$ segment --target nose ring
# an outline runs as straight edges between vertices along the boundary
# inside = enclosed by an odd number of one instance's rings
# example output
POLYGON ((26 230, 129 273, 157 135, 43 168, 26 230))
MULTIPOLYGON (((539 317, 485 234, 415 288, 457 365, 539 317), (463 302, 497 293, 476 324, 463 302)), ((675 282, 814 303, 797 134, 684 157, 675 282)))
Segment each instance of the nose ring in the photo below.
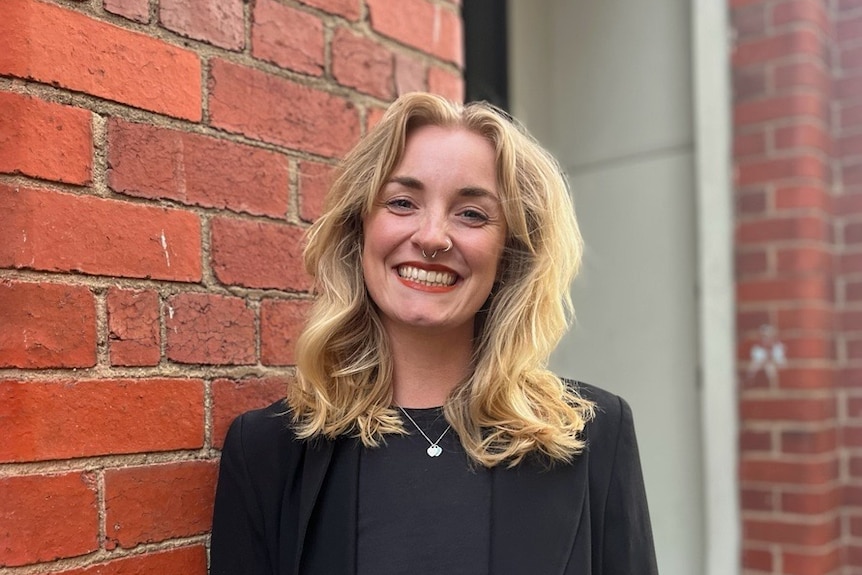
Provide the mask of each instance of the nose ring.
POLYGON ((447 247, 442 250, 434 250, 430 256, 425 252, 424 248, 420 251, 425 259, 434 259, 439 251, 441 251, 444 253, 450 251, 453 246, 453 241, 449 238, 447 238, 447 247))

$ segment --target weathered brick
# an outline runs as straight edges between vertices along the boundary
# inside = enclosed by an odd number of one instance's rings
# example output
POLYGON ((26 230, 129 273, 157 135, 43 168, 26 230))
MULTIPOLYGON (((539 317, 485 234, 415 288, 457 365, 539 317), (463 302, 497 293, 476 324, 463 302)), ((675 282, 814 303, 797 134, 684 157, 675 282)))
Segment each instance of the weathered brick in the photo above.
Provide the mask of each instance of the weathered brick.
POLYGON ((47 102, 24 95, 0 92, 0 173, 19 173, 39 178, 75 184, 85 184, 90 182, 92 165, 91 113, 86 110, 47 102))
POLYGON ((0 381, 0 419, 4 424, 4 441, 0 442, 0 462, 17 462, 72 458, 100 455, 201 448, 203 441, 203 384, 201 380, 181 379, 110 379, 112 380, 0 381))
POLYGON ((782 210, 803 209, 807 208, 824 210, 826 213, 831 211, 832 198, 825 186, 817 186, 810 185, 806 186, 781 186, 775 188, 774 193, 775 209, 782 210))
POLYGON ((260 313, 260 340, 261 362, 266 365, 294 365, 294 348, 296 340, 304 326, 312 302, 301 300, 278 300, 268 299, 261 302, 260 313))
POLYGON ((368 38, 344 28, 337 28, 332 40, 332 76, 341 84, 388 101, 393 95, 393 80, 394 70, 393 55, 388 49, 368 38))
MULTIPOLYGON (((833 452, 838 446, 838 437, 835 428, 820 430, 789 430, 781 432, 781 450, 786 453, 803 454, 820 454, 833 452)), ((837 501, 830 501, 822 506, 816 505, 808 512, 825 512, 832 508, 828 504, 835 505, 837 501)), ((800 505, 799 512, 806 512, 807 506, 800 505)))
POLYGON ((801 300, 809 300, 821 302, 831 302, 833 298, 832 282, 828 279, 816 277, 805 277, 803 278, 737 281, 737 300, 745 302, 801 300))
POLYGON ((441 5, 424 0, 401 0, 394 2, 387 0, 367 0, 372 28, 376 31, 393 39, 459 65, 463 64, 462 41, 462 23, 456 12, 441 5))
POLYGON ((766 134, 762 131, 750 133, 735 133, 733 141, 733 154, 734 158, 739 158, 749 156, 761 156, 766 153, 766 134))
POLYGON ((464 98, 464 81, 460 74, 454 73, 446 69, 436 66, 431 66, 428 71, 428 87, 429 91, 441 95, 450 100, 457 102, 463 102, 464 98))
MULTIPOLYGON (((0 565, 11 567, 81 555, 95 551, 98 547, 99 523, 96 492, 93 477, 80 471, 56 475, 33 475, 0 477, 0 565)), ((4 426, 4 443, 10 441, 8 431, 15 431, 4 426)))
POLYGON ((804 123, 800 123, 776 128, 774 132, 774 145, 776 149, 814 149, 829 153, 831 153, 832 143, 830 134, 821 126, 804 123))
POLYGON ((786 91, 798 88, 805 88, 814 89, 823 94, 829 94, 831 89, 831 74, 825 64, 806 61, 801 62, 794 61, 775 66, 773 73, 773 87, 776 92, 786 91))
POLYGON ((315 221, 323 212, 326 194, 332 182, 333 167, 329 165, 310 161, 301 161, 299 165, 299 181, 300 217, 306 221, 315 221))
POLYGON ((740 67, 761 64, 782 58, 798 55, 822 56, 826 54, 826 47, 822 38, 813 30, 802 28, 795 28, 783 33, 737 43, 732 56, 732 63, 734 67, 740 67))
POLYGON ((202 545, 194 545, 185 547, 173 548, 166 551, 147 552, 119 558, 85 567, 57 572, 57 575, 138 575, 161 574, 206 575, 207 571, 207 564, 206 548, 202 545))
POLYGON ((782 563, 785 567, 784 572, 788 575, 808 575, 824 573, 836 573, 841 566, 843 553, 841 549, 834 547, 830 549, 812 549, 806 552, 800 551, 786 551, 782 553, 782 563))
POLYGON ((420 59, 404 54, 399 53, 395 55, 395 82, 397 95, 401 95, 410 92, 423 91, 427 90, 426 75, 426 66, 420 59))
POLYGON ((167 323, 167 341, 166 352, 169 359, 181 363, 220 364, 251 364, 255 362, 255 340, 254 313, 241 298, 199 293, 183 293, 171 297, 168 302, 167 323))
POLYGON ((731 24, 734 32, 737 39, 743 40, 762 35, 766 29, 766 11, 764 5, 756 5, 731 11, 731 24))
POLYGON ((820 95, 801 93, 787 95, 739 103, 734 106, 734 126, 740 126, 787 118, 809 118, 815 121, 828 121, 829 115, 828 101, 820 95))
POLYGON ((195 535, 208 531, 210 527, 217 472, 216 461, 187 461, 177 463, 108 469, 105 473, 106 537, 125 549, 139 544, 195 535))
POLYGON ((749 569, 753 569, 769 573, 773 573, 773 567, 774 561, 772 551, 763 549, 754 549, 746 547, 743 551, 742 558, 743 567, 749 569))
POLYGON ((340 97, 253 69, 216 59, 211 66, 209 110, 214 126, 264 141, 326 156, 340 157, 352 147, 359 137, 359 121, 357 111, 353 103, 340 97))
POLYGON ((178 281, 198 281, 201 277, 201 230, 198 216, 188 212, 39 189, 0 187, 0 213, 5 214, 7 225, 0 227, 0 266, 65 272, 76 271, 94 275, 166 279, 178 281))
POLYGON ((244 46, 244 27, 243 0, 159 0, 159 18, 162 25, 166 28, 184 36, 228 49, 239 50, 244 46))
POLYGON ((14 367, 31 369, 53 367, 93 367, 96 362, 96 325, 95 298, 87 287, 56 284, 21 283, 6 281, 0 283, 0 317, 2 321, 0 332, 0 367, 14 367))
POLYGON ((793 24, 814 24, 824 32, 828 34, 832 32, 827 11, 826 5, 819 1, 815 0, 790 0, 776 4, 771 7, 771 21, 774 27, 778 27, 793 24))
POLYGON ((769 243, 777 240, 798 239, 817 240, 827 242, 831 240, 832 234, 832 228, 828 219, 824 217, 812 216, 798 216, 796 217, 780 217, 741 221, 737 226, 736 235, 736 242, 745 244, 758 243, 769 243))
POLYGON ((795 157, 780 157, 742 163, 737 163, 736 184, 742 186, 775 183, 775 180, 796 178, 820 181, 825 181, 829 174, 828 168, 821 157, 813 154, 803 154, 795 157))
POLYGON ((744 421, 749 422, 754 420, 763 421, 819 421, 832 420, 836 415, 836 399, 829 397, 804 397, 802 398, 777 398, 761 399, 743 398, 740 404, 740 415, 744 421))
POLYGON ((744 277, 753 275, 757 275, 765 273, 769 270, 769 260, 768 255, 765 250, 745 251, 738 251, 735 257, 735 270, 738 277, 744 277))
POLYGON ((840 533, 839 519, 835 517, 823 518, 794 518, 767 520, 759 520, 749 519, 743 522, 747 540, 779 543, 815 546, 825 545, 837 539, 840 533))
POLYGON ((314 7, 329 13, 339 15, 349 20, 354 21, 358 19, 361 13, 360 4, 360 0, 300 0, 301 3, 314 7))
POLYGON ((273 63, 281 67, 316 76, 323 75, 325 63, 325 43, 323 23, 320 19, 312 14, 286 6, 274 0, 258 0, 255 4, 253 15, 252 40, 252 53, 254 57, 273 63))
POLYGON ((182 203, 276 217, 284 217, 288 206, 289 172, 287 157, 274 152, 214 138, 112 119, 108 124, 109 156, 108 183, 114 191, 138 197, 171 199, 182 203))
POLYGON ((160 355, 159 302, 158 294, 153 291, 112 288, 108 291, 107 303, 111 365, 121 366, 151 366, 159 364, 160 355))
POLYGON ((796 307, 776 310, 775 318, 775 326, 779 331, 802 330, 813 332, 826 333, 830 333, 836 326, 835 319, 832 309, 821 307, 814 305, 809 307, 796 307))
POLYGON ((810 272, 831 273, 833 266, 833 255, 831 250, 825 248, 805 247, 795 247, 791 248, 784 248, 778 249, 776 253, 777 269, 778 273, 787 272, 810 272))
POLYGON ((256 288, 270 288, 297 291, 307 291, 311 286, 311 280, 304 270, 302 254, 304 231, 293 225, 219 218, 214 218, 211 223, 212 267, 217 279, 224 284, 256 288))
POLYGON ((143 23, 148 23, 150 18, 149 9, 149 0, 104 0, 103 6, 106 11, 120 15, 131 20, 143 23))
MULTIPOLYGON (((820 460, 791 461, 786 458, 782 459, 765 459, 743 459, 740 463, 740 480, 745 481, 779 484, 800 485, 821 485, 833 482, 838 476, 838 464, 834 459, 820 460)), ((786 538, 784 542, 790 542, 786 538)))
POLYGON ((223 444, 224 438, 231 423, 237 416, 249 410, 265 407, 278 400, 282 399, 286 396, 288 379, 272 377, 266 378, 255 378, 251 377, 239 380, 223 379, 215 380, 212 384, 213 403, 212 408, 212 424, 213 446, 220 448, 223 444))
POLYGON ((4 16, 0 21, 0 73, 51 84, 159 113, 195 121, 201 119, 201 65, 198 56, 192 52, 169 44, 161 40, 96 20, 77 12, 34 0, 4 0, 4 16))

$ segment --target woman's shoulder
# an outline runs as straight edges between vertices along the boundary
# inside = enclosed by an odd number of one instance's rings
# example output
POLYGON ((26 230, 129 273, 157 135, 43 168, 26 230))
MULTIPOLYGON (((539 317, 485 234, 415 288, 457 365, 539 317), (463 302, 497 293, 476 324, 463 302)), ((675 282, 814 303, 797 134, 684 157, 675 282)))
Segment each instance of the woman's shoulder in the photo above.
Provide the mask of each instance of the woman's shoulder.
POLYGON ((234 419, 229 428, 224 443, 223 451, 235 450, 240 451, 247 457, 257 459, 255 455, 264 457, 273 450, 278 450, 297 442, 292 429, 289 408, 284 400, 279 400, 266 407, 252 410, 242 413, 234 419))
POLYGON ((597 418, 603 414, 605 418, 610 418, 615 419, 619 418, 623 410, 628 410, 629 406, 622 397, 597 386, 576 380, 565 378, 560 379, 579 396, 594 403, 597 418))

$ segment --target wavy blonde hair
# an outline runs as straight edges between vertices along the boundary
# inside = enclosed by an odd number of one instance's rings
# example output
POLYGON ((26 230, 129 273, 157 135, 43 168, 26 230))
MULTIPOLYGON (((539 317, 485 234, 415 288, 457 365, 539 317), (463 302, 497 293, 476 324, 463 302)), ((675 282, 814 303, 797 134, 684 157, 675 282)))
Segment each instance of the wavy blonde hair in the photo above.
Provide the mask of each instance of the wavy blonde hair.
POLYGON ((485 138, 494 146, 502 207, 507 226, 507 236, 497 281, 476 322, 472 373, 452 391, 443 410, 471 459, 484 466, 515 465, 530 453, 543 454, 552 461, 567 461, 585 448, 580 433, 593 414, 593 405, 547 369, 547 359, 568 327, 572 311, 569 288, 581 262, 582 244, 568 190, 558 163, 506 114, 486 103, 458 105, 432 94, 410 93, 397 99, 378 123, 342 161, 327 196, 324 213, 309 230, 304 256, 306 268, 316 279, 317 298, 296 348, 297 380, 290 387, 287 399, 298 438, 355 434, 367 447, 377 446, 388 433, 405 433, 399 413, 392 406, 392 357, 376 307, 366 291, 361 266, 362 221, 402 157, 410 131, 424 125, 465 128, 485 138))

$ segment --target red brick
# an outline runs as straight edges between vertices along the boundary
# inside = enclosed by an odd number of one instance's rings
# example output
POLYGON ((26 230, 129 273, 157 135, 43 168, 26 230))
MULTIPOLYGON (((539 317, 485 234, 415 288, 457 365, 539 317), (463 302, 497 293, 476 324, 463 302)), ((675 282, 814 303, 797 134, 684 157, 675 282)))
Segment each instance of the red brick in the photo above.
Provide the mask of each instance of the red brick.
POLYGON ((858 75, 851 76, 847 76, 835 79, 834 84, 834 94, 837 100, 849 100, 858 101, 862 95, 862 75, 858 75))
POLYGON ((779 210, 805 209, 807 208, 823 210, 825 212, 831 211, 832 198, 828 190, 823 186, 802 185, 804 186, 783 186, 777 187, 774 191, 775 207, 779 210))
POLYGON ((19 173, 34 177, 74 184, 90 183, 92 166, 92 148, 91 115, 89 111, 47 102, 23 95, 0 92, 0 173, 19 173))
POLYGON ((104 0, 103 6, 106 11, 117 14, 132 20, 143 23, 148 23, 150 19, 149 10, 149 0, 104 0))
MULTIPOLYGON (((73 472, 59 475, 39 475, 0 477, 0 565, 11 567, 81 555, 97 550, 99 525, 96 492, 92 478, 86 473, 73 472)), ((3 442, 10 440, 7 434, 3 442)))
POLYGON ((786 95, 738 103, 734 107, 734 125, 738 127, 750 124, 755 124, 774 120, 791 118, 811 118, 818 121, 827 122, 829 118, 828 101, 818 94, 804 93, 794 93, 786 95))
POLYGON ((53 367, 93 367, 96 363, 96 325, 94 296, 87 287, 2 281, 0 285, 0 316, 3 326, 0 330, 0 367, 15 367, 29 369, 53 367))
POLYGON ((764 451, 771 451, 773 447, 772 433, 768 431, 761 431, 745 430, 740 433, 739 448, 741 452, 764 451))
POLYGON ((829 176, 829 169, 821 158, 811 155, 801 155, 794 157, 778 158, 737 164, 737 184, 743 186, 758 184, 776 183, 776 181, 784 179, 803 179, 821 181, 826 181, 829 176))
POLYGON ((339 15, 349 20, 356 21, 360 15, 360 0, 300 0, 301 3, 314 7, 329 13, 339 15))
POLYGON ((858 310, 852 311, 846 310, 841 313, 839 320, 840 320, 840 329, 844 331, 862 331, 862 310, 858 310))
POLYGON ((203 441, 203 383, 199 380, 177 379, 108 380, 62 381, 0 381, 0 420, 4 421, 5 439, 0 444, 0 461, 17 462, 72 458, 100 455, 201 448, 203 441))
POLYGON ((843 137, 838 140, 838 154, 845 157, 850 156, 862 156, 862 135, 857 134, 843 137))
POLYGON ((807 55, 822 56, 827 52, 824 42, 815 31, 807 29, 793 29, 781 34, 752 40, 738 42, 732 54, 732 66, 737 67, 748 66, 754 64, 762 64, 794 56, 807 55))
POLYGON ((841 550, 834 547, 833 548, 821 551, 812 551, 807 553, 786 551, 782 554, 782 563, 784 566, 784 572, 788 575, 807 575, 825 573, 836 573, 842 564, 841 557, 841 550))
POLYGON ((735 158, 750 156, 760 156, 766 153, 766 138, 764 132, 761 131, 752 133, 735 133, 733 141, 733 154, 735 158))
POLYGON ((828 273, 832 271, 833 265, 833 256, 830 249, 816 248, 793 248, 779 249, 777 252, 777 268, 778 272, 819 272, 828 273))
POLYGON ((417 58, 400 53, 395 55, 395 82, 397 95, 401 95, 406 93, 427 90, 426 81, 426 67, 423 61, 417 58))
POLYGON ((776 66, 773 75, 773 89, 778 92, 784 92, 796 90, 801 88, 816 90, 825 95, 830 95, 832 86, 830 73, 823 64, 808 62, 791 62, 786 64, 776 66))
POLYGON ((848 191, 845 190, 845 193, 839 195, 835 198, 833 203, 834 207, 834 213, 838 215, 848 215, 852 213, 862 214, 862 190, 848 191))
POLYGON ((862 222, 852 222, 854 223, 849 223, 844 226, 842 238, 844 243, 848 245, 862 243, 862 222))
POLYGON ((462 25, 459 17, 454 10, 450 10, 438 4, 433 4, 427 0, 400 0, 396 3, 389 0, 367 0, 372 28, 376 31, 395 40, 461 66, 463 62, 462 43, 462 25))
POLYGON ((106 537, 125 549, 140 544, 196 535, 210 530, 217 471, 217 464, 213 461, 187 461, 177 463, 108 469, 105 474, 106 537))
POLYGON ((736 38, 743 40, 762 35, 766 30, 766 11, 764 5, 755 5, 731 11, 732 27, 735 33, 736 38))
MULTIPOLYGON (((834 452, 838 446, 838 437, 835 429, 828 429, 819 431, 797 430, 785 431, 781 433, 781 449, 784 453, 803 454, 822 454, 834 452)), ((809 511, 813 513, 818 511, 809 511)))
POLYGON ((849 165, 845 163, 840 169, 841 179, 845 187, 851 187, 862 186, 862 164, 856 163, 849 165))
POLYGON ((836 414, 835 400, 832 398, 812 397, 807 396, 793 399, 788 398, 772 399, 743 399, 740 403, 740 416, 743 421, 749 422, 754 420, 761 421, 821 421, 832 420, 836 414))
POLYGON ((738 277, 762 274, 769 270, 769 266, 767 253, 763 250, 747 251, 737 253, 735 257, 735 270, 738 277))
POLYGON ((780 127, 775 130, 774 139, 775 147, 780 150, 783 149, 814 149, 822 151, 828 154, 831 152, 831 139, 829 133, 821 126, 809 124, 795 124, 790 126, 780 127))
POLYGON ((737 309, 736 320, 736 326, 739 333, 751 332, 758 329, 764 325, 771 324, 770 314, 766 311, 758 310, 741 311, 737 309))
POLYGON ((744 548, 742 562, 744 568, 751 569, 772 573, 774 562, 772 552, 768 550, 744 548))
POLYGON ((847 129, 862 126, 862 105, 858 104, 855 105, 843 103, 838 106, 839 114, 839 118, 837 125, 842 129, 847 129))
POLYGON ((761 67, 753 69, 744 69, 734 68, 732 71, 732 79, 733 97, 735 102, 748 100, 759 97, 763 97, 766 93, 767 86, 765 70, 761 67))
POLYGON ((174 548, 166 551, 159 551, 137 554, 79 568, 57 572, 57 575, 145 575, 170 573, 188 575, 206 575, 207 571, 206 560, 206 548, 202 545, 174 548))
POLYGON ((213 60, 211 69, 209 110, 214 126, 268 142, 321 155, 339 157, 346 153, 359 138, 359 120, 357 111, 353 103, 340 97, 295 83, 289 80, 221 60, 213 60))
POLYGON ((841 501, 842 490, 834 487, 819 490, 808 487, 800 490, 791 491, 791 490, 786 491, 781 494, 781 509, 786 512, 790 513, 809 514, 816 514, 827 513, 840 507, 841 501))
POLYGON ((806 300, 831 302, 833 298, 832 283, 827 279, 815 277, 816 278, 805 277, 807 278, 771 280, 748 280, 737 282, 737 300, 744 302, 794 300, 806 300))
POLYGON ((817 332, 830 332, 834 330, 835 324, 833 313, 830 308, 822 307, 795 307, 790 309, 781 309, 777 311, 777 319, 776 326, 780 332, 795 330, 803 330, 817 332))
POLYGON ((837 5, 837 9, 839 13, 841 12, 853 10, 862 7, 862 1, 858 0, 838 0, 837 5))
POLYGON ((237 416, 252 409, 262 408, 285 397, 288 383, 286 379, 270 377, 272 378, 245 378, 240 380, 220 379, 214 381, 212 385, 213 402, 212 413, 213 446, 220 448, 223 444, 224 438, 231 423, 237 416))
POLYGON ((833 371, 831 367, 817 367, 813 368, 807 367, 786 367, 781 370, 779 384, 782 389, 831 389, 834 377, 833 371))
POLYGON ((0 19, 0 73, 50 84, 175 117, 196 121, 201 119, 201 63, 196 54, 147 35, 123 29, 58 6, 30 0, 4 0, 4 18, 0 19))
POLYGON ((273 63, 281 67, 316 76, 323 75, 325 63, 325 43, 323 23, 318 17, 303 11, 288 7, 274 0, 258 0, 255 5, 253 15, 252 40, 252 53, 254 57, 273 63))
POLYGON ((741 508, 744 510, 766 511, 775 509, 775 496, 771 489, 763 489, 745 488, 741 490, 741 508))
MULTIPOLYGON (((849 361, 862 360, 862 340, 858 339, 846 341, 846 354, 849 361)), ((862 295, 860 295, 858 300, 862 301, 862 295)), ((862 290, 859 291, 862 293, 862 290)))
POLYGON ((776 27, 792 24, 813 24, 822 31, 827 33, 831 33, 828 15, 825 6, 822 2, 814 0, 790 0, 773 5, 771 15, 771 23, 776 27))
POLYGON ((441 95, 450 100, 457 102, 463 102, 465 89, 463 79, 460 74, 454 73, 446 69, 435 66, 431 66, 428 71, 428 87, 429 91, 441 95))
POLYGON ((181 35, 228 49, 239 50, 244 46, 244 27, 243 0, 160 0, 159 20, 164 27, 181 35))
POLYGON ((201 236, 199 216, 188 212, 44 190, 0 186, 0 213, 6 214, 8 225, 0 228, 0 266, 19 268, 113 276, 164 279, 179 281, 198 281, 201 277, 201 236))
POLYGON ((367 109, 366 116, 366 132, 371 130, 383 117, 385 113, 385 110, 380 108, 373 107, 367 109))
POLYGON ((335 32, 331 43, 332 57, 332 75, 341 84, 384 100, 392 99, 393 94, 393 82, 394 70, 393 55, 388 49, 368 38, 339 27, 335 32))
POLYGON ((807 519, 801 520, 786 519, 782 520, 757 520, 749 519, 744 522, 744 535, 746 540, 811 546, 824 545, 840 538, 840 526, 837 519, 807 519))
POLYGON ((108 292, 107 305, 111 364, 117 366, 153 366, 159 363, 160 351, 159 297, 155 291, 110 288, 108 292))
POLYGON ((838 268, 844 273, 851 273, 856 270, 862 269, 862 252, 851 252, 849 253, 845 253, 839 256, 839 263, 838 268))
POLYGON ((837 462, 831 460, 825 461, 808 460, 802 461, 788 461, 784 459, 744 459, 740 464, 740 476, 743 481, 761 482, 773 484, 816 485, 830 483, 837 479, 839 472, 837 462))
POLYGON ((111 119, 108 125, 109 153, 108 183, 114 191, 138 197, 171 199, 182 203, 276 217, 284 217, 288 206, 289 172, 287 158, 277 153, 254 147, 198 135, 111 119))
POLYGON ((862 281, 847 281, 844 286, 845 296, 845 300, 848 302, 855 302, 862 301, 862 281))
POLYGON ((166 351, 168 358, 179 363, 222 364, 251 364, 255 362, 255 340, 254 313, 241 298, 199 293, 183 293, 171 297, 168 302, 166 351))
POLYGON ((306 221, 314 221, 323 213, 325 198, 327 192, 332 181, 333 171, 332 166, 316 162, 302 161, 299 165, 299 181, 300 217, 306 221))
POLYGON ((305 300, 276 300, 269 299, 261 301, 260 314, 260 338, 261 362, 265 365, 293 365, 295 361, 294 356, 294 348, 296 340, 304 326, 312 302, 305 300))
POLYGON ((212 268, 218 280, 224 284, 256 288, 271 288, 295 291, 308 291, 311 286, 311 279, 304 271, 302 255, 304 232, 301 228, 287 224, 270 223, 222 218, 214 218, 211 223, 212 239, 212 268))
POLYGON ((749 190, 739 190, 735 197, 735 207, 737 215, 756 214, 764 214, 767 210, 767 196, 765 190, 760 188, 749 190))
POLYGON ((808 216, 767 218, 754 220, 746 220, 738 223, 736 233, 736 241, 741 244, 752 244, 769 243, 780 240, 814 240, 828 242, 832 235, 830 222, 824 217, 808 216))

